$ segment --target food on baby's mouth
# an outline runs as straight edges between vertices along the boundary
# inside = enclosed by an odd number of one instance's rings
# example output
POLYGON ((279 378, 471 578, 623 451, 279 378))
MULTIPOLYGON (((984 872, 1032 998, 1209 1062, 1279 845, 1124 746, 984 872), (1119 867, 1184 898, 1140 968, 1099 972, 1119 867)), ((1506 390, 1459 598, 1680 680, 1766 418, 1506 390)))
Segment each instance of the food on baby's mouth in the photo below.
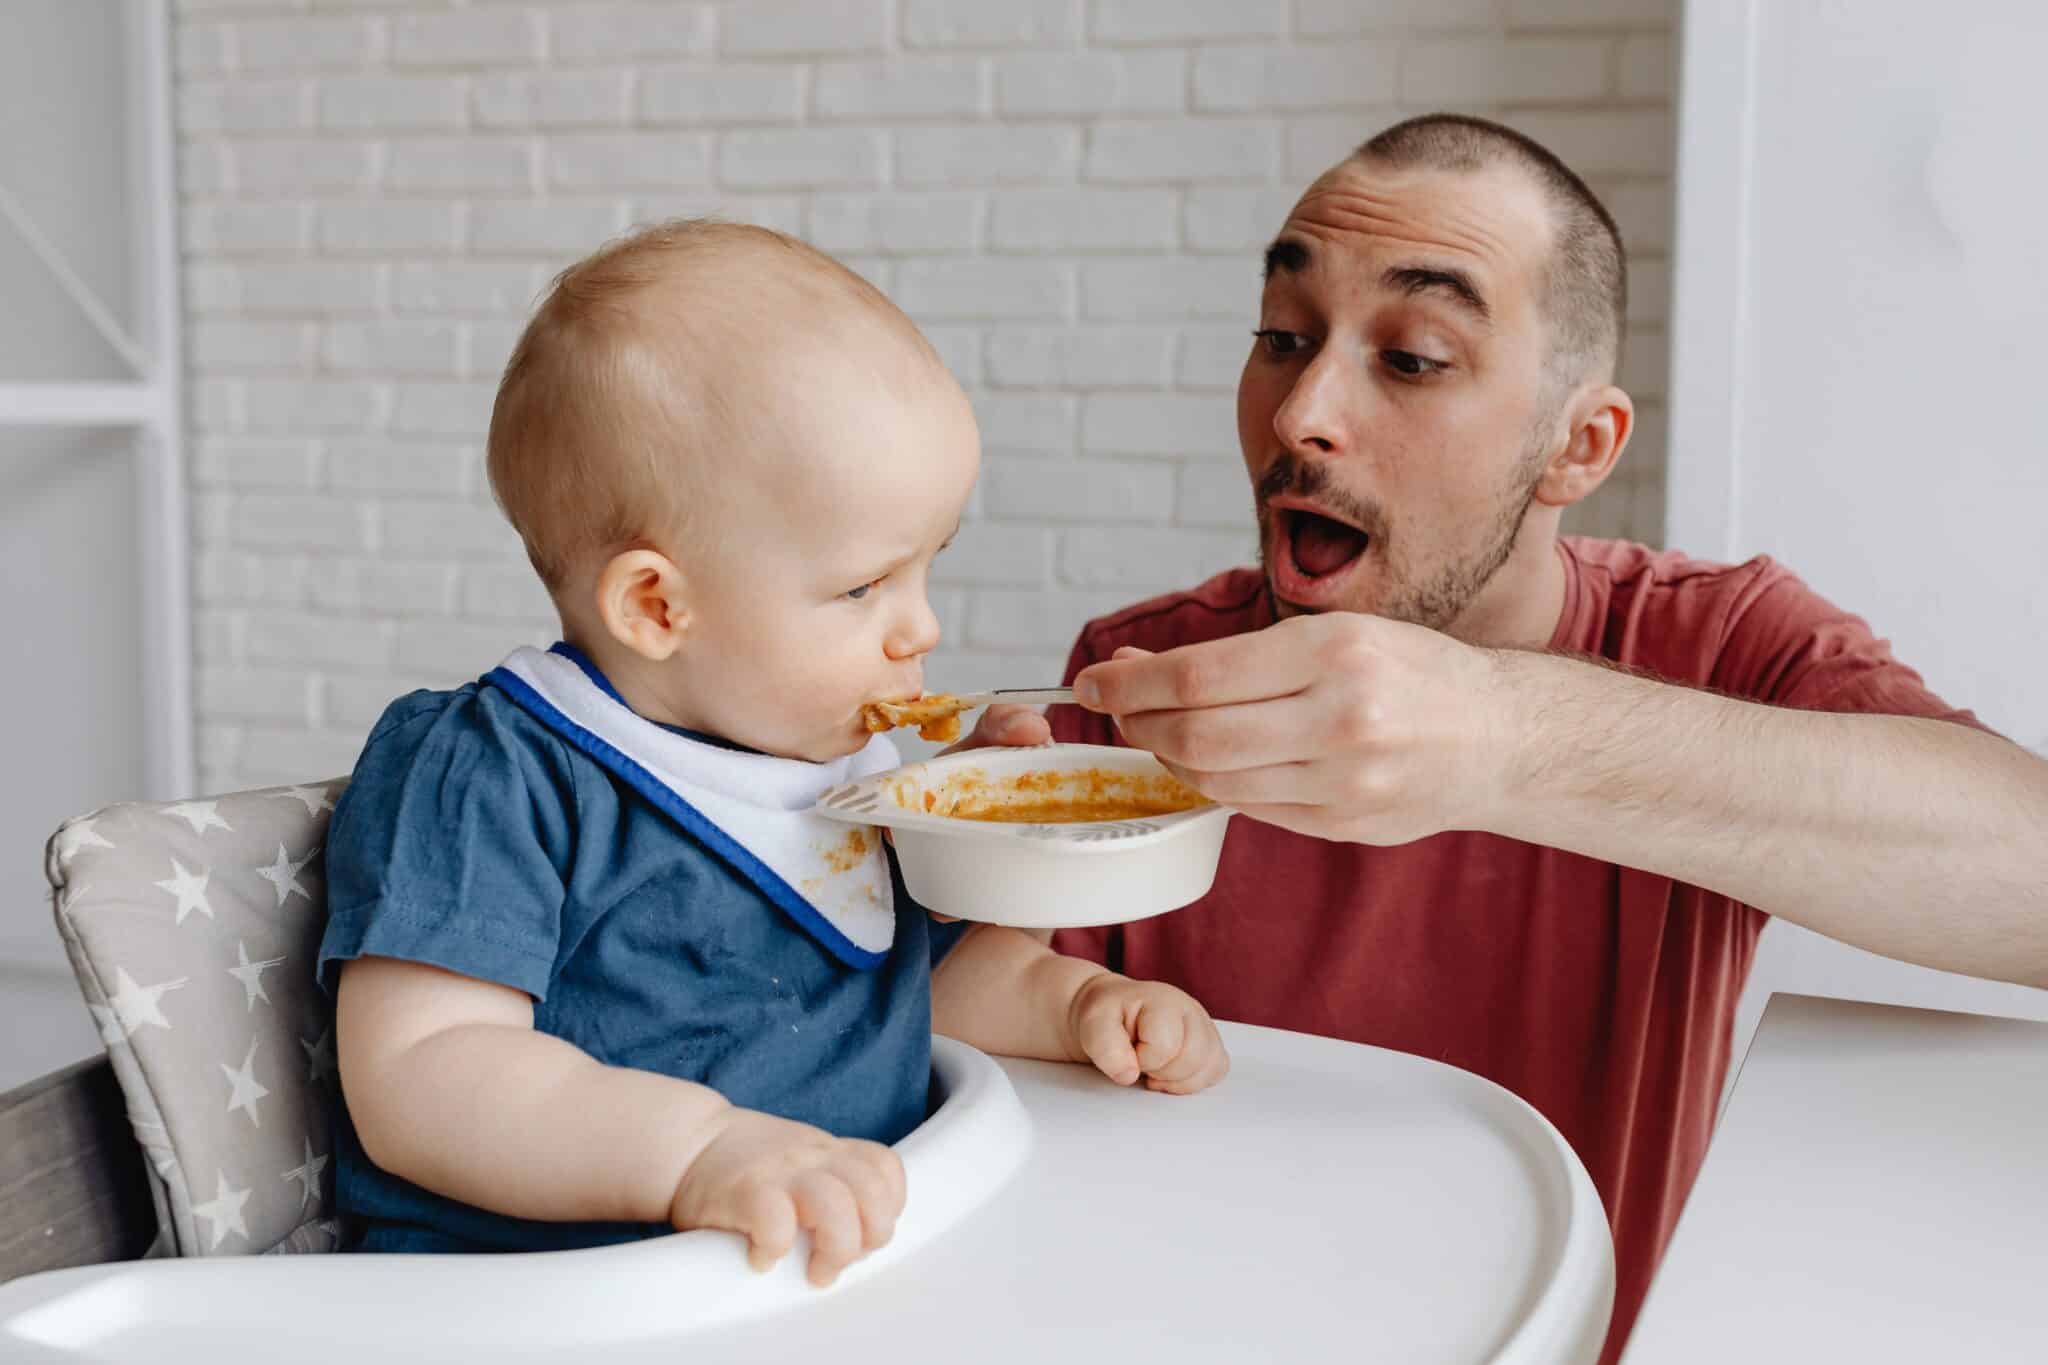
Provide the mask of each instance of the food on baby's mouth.
POLYGON ((978 769, 953 775, 942 786, 919 793, 914 808, 945 817, 986 822, 1047 824, 1128 820, 1175 813, 1208 804, 1208 799, 1169 775, 1120 773, 1102 769, 1037 771, 995 781, 978 769))
POLYGON ((929 694, 914 700, 900 703, 879 702, 863 704, 862 721, 870 733, 880 733, 902 726, 917 725, 921 739, 944 743, 958 739, 960 732, 960 714, 971 705, 950 694, 929 694))

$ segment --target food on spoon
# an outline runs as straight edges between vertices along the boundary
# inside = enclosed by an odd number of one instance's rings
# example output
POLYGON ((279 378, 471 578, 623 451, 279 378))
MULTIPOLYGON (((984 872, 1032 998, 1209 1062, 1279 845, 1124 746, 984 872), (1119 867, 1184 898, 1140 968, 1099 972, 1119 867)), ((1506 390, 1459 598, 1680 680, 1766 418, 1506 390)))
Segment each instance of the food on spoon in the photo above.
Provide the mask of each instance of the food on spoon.
POLYGON ((863 704, 862 721, 869 732, 880 733, 899 727, 913 725, 918 727, 920 737, 928 741, 944 743, 958 740, 960 732, 960 714, 972 705, 951 694, 930 694, 902 703, 878 702, 863 704))

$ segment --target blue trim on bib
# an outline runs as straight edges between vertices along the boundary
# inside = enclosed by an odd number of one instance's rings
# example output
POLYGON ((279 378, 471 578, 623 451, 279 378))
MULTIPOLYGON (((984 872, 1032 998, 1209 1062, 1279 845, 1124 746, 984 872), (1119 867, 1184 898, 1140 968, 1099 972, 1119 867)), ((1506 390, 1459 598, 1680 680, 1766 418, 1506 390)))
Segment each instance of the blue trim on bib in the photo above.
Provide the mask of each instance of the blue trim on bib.
MULTIPOLYGON (((549 728, 624 781, 733 867, 818 943, 847 966, 860 970, 873 970, 887 961, 888 952, 873 953, 855 944, 772 869, 633 759, 604 739, 575 724, 517 675, 500 666, 484 676, 483 681, 497 687, 549 728)), ((591 673, 590 665, 569 647, 560 650, 591 673)), ((594 676, 610 695, 617 696, 598 674, 594 676)))

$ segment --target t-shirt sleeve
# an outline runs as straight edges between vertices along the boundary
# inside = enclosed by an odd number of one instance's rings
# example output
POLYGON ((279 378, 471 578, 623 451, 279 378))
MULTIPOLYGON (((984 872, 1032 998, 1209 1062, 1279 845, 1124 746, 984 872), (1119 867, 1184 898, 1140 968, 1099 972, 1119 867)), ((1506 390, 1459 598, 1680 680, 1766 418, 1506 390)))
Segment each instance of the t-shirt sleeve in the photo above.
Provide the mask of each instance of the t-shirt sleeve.
POLYGON ((1952 706, 1932 692, 1917 672, 1894 657, 1889 646, 1862 618, 1833 605, 1780 565, 1768 563, 1732 606, 1726 638, 1711 683, 1732 694, 1781 706, 1810 710, 1926 717, 1986 728, 1970 711, 1952 706))
POLYGON ((369 954, 424 963, 545 998, 559 948, 574 798, 548 744, 477 693, 467 691, 426 709, 396 703, 371 735, 332 819, 326 853, 330 919, 317 957, 317 979, 331 993, 343 962, 369 954))
POLYGON ((965 935, 974 925, 972 921, 956 920, 945 924, 932 918, 928 927, 930 962, 931 968, 936 969, 945 956, 953 950, 965 935))

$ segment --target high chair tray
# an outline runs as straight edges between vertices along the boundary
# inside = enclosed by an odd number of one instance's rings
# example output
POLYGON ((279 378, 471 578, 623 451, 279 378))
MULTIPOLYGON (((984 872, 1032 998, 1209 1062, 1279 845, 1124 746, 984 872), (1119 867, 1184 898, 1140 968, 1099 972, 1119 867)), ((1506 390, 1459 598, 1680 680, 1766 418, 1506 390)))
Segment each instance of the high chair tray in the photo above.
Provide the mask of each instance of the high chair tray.
POLYGON ((1614 1278, 1603 1209, 1583 1168, 1551 1125, 1517 1097, 1471 1074, 1413 1056, 1281 1031, 1223 1024, 1234 1067, 1220 1087, 1190 1098, 1119 1088, 1083 1067, 990 1058, 949 1040, 935 1040, 935 1068, 946 1097, 935 1116, 900 1145, 911 1194, 894 1240, 821 1293, 803 1282, 798 1254, 762 1277, 748 1271, 738 1239, 705 1231, 592 1250, 507 1256, 294 1256, 135 1262, 39 1274, 0 1287, 0 1360, 211 1365, 246 1357, 356 1365, 473 1359, 503 1362, 1006 1362, 1101 1359, 1243 1362, 1355 1357, 1413 1362, 1593 1362, 1606 1330, 1614 1278))

